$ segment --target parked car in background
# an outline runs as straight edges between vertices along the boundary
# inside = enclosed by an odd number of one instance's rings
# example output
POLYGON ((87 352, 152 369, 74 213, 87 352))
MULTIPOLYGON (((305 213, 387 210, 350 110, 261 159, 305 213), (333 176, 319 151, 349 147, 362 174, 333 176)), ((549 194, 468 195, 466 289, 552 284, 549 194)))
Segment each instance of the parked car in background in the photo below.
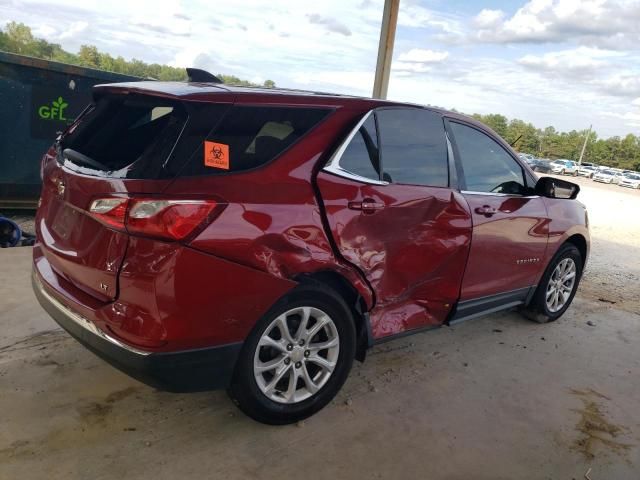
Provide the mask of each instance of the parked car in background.
POLYGON ((552 173, 564 175, 570 175, 577 176, 578 172, 578 164, 574 161, 566 159, 559 159, 554 161, 550 163, 552 173))
POLYGON ((588 165, 583 165, 578 166, 578 175, 590 178, 593 178, 593 176, 596 172, 597 171, 596 167, 588 165))
POLYGON ((558 319, 570 307, 589 255, 589 234, 586 207, 576 199, 580 186, 560 179, 537 176, 495 132, 471 118, 442 110, 394 102, 308 92, 228 86, 216 83, 151 82, 101 85, 93 89, 94 103, 60 136, 42 159, 43 189, 36 219, 37 243, 33 250, 33 287, 40 304, 68 332, 95 353, 136 378, 165 390, 187 391, 225 388, 242 411, 259 421, 272 424, 292 423, 314 414, 330 402, 345 382, 355 358, 363 362, 367 348, 386 340, 517 306, 532 320, 543 323, 558 319))
POLYGON ((592 178, 594 181, 604 183, 613 184, 617 184, 621 175, 619 173, 609 169, 606 169, 596 172, 592 178))
POLYGON ((533 158, 526 160, 527 164, 531 167, 533 171, 541 173, 551 173, 551 168, 550 163, 541 159, 533 158))
POLYGON ((618 185, 622 187, 626 187, 631 188, 640 189, 640 173, 631 173, 626 175, 620 179, 618 185))

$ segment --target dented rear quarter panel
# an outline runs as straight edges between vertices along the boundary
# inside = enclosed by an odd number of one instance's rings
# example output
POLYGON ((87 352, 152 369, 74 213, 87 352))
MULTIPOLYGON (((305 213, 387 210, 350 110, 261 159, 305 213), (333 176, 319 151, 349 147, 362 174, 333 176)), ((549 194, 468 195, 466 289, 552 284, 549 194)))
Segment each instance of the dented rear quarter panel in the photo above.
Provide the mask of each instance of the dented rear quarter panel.
POLYGON ((365 279, 350 265, 335 254, 323 223, 322 213, 312 181, 319 164, 332 150, 337 141, 363 111, 359 109, 340 108, 331 113, 329 118, 317 126, 300 142, 294 145, 277 159, 256 170, 225 175, 176 179, 163 194, 170 195, 184 192, 201 197, 209 195, 222 200, 226 206, 221 214, 190 243, 191 247, 258 270, 283 279, 293 279, 303 274, 329 270, 340 274, 352 284, 369 308, 373 306, 373 294, 365 279))

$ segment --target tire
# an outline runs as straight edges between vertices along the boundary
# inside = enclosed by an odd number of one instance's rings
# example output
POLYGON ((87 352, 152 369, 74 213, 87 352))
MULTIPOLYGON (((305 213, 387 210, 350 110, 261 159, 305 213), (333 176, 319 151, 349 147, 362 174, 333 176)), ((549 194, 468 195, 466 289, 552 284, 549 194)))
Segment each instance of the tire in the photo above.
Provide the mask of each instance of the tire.
MULTIPOLYGON (((582 257, 578 249, 573 244, 565 243, 553 257, 543 275, 531 301, 523 311, 526 317, 539 323, 546 323, 554 321, 561 317, 571 304, 577 290, 582 275, 583 261, 582 257), (569 291, 565 291, 563 297, 564 303, 559 308, 555 309, 552 301, 550 306, 547 300, 548 291, 553 287, 549 284, 556 279, 554 274, 563 261, 568 266, 572 261, 575 268, 574 275, 574 280, 569 291)), ((561 283, 566 286, 565 282, 561 283)), ((552 293, 551 299, 554 298, 552 293)))
POLYGON ((573 171, 573 176, 576 177, 578 176, 578 172, 576 170, 574 173, 573 171))
POLYGON ((302 284, 280 299, 258 322, 246 340, 239 356, 228 392, 230 397, 245 414, 259 422, 274 425, 295 423, 316 413, 332 400, 345 382, 352 366, 356 348, 356 335, 353 317, 343 298, 333 290, 321 284, 302 284), (313 335, 307 339, 297 331, 306 314, 310 327, 304 331, 313 335), (312 331, 324 314, 332 324, 324 325, 316 335, 312 331), (280 328, 283 317, 292 338, 288 340, 280 328), (280 365, 275 369, 266 368, 261 374, 258 369, 274 363, 280 365), (329 348, 313 351, 321 345, 333 345, 329 348), (309 343, 301 346, 300 341, 305 339, 309 343), (324 358, 323 367, 318 363, 324 358), (330 364, 335 364, 329 373, 330 364), (279 375, 281 380, 274 380, 279 375))
POLYGON ((563 168, 560 173, 561 175, 565 175, 565 171, 563 168))

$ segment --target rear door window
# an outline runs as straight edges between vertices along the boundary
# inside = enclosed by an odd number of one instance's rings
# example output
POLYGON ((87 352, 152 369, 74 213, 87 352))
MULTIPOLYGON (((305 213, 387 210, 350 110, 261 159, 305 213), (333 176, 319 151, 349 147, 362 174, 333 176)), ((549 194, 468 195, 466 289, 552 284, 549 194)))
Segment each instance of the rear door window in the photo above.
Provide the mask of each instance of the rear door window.
POLYGON ((443 120, 441 116, 434 112, 427 110, 415 108, 402 108, 400 109, 383 109, 376 111, 380 139, 382 167, 384 172, 382 179, 394 183, 444 187, 449 186, 449 175, 446 139, 443 120))

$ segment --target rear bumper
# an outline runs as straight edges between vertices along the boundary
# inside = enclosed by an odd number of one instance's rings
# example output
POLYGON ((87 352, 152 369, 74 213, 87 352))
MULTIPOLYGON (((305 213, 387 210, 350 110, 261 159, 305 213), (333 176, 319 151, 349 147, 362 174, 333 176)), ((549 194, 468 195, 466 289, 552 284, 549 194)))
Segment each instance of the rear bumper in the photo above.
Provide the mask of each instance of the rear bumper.
POLYGON ((213 347, 175 352, 150 352, 127 345, 107 334, 52 295, 38 273, 34 270, 32 277, 33 290, 40 304, 54 320, 72 336, 92 352, 118 369, 144 383, 163 390, 176 392, 199 391, 225 388, 230 382, 238 355, 242 346, 242 342, 213 347))

